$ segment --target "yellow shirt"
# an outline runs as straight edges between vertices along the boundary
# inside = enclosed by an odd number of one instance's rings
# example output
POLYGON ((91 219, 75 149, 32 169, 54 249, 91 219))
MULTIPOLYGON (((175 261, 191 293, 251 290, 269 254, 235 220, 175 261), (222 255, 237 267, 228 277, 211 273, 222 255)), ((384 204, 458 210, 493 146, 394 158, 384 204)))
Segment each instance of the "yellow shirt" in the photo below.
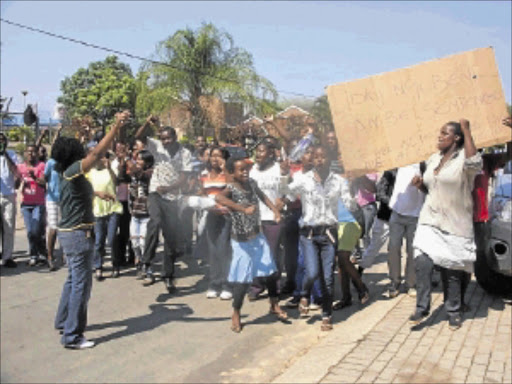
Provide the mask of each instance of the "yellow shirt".
MULTIPOLYGON (((95 192, 106 192, 116 197, 116 187, 109 173, 108 169, 96 170, 98 169, 93 168, 85 175, 91 184, 95 192)), ((122 214, 123 210, 122 204, 116 199, 115 201, 101 199, 95 195, 93 202, 93 213, 95 217, 102 217, 114 213, 122 214)))

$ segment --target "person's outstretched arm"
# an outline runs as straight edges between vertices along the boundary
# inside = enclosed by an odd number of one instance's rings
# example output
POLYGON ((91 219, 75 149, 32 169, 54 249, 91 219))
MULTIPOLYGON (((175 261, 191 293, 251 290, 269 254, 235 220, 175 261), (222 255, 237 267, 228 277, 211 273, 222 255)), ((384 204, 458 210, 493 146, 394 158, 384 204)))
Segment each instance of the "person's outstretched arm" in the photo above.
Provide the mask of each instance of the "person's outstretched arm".
POLYGON ((108 150, 110 145, 114 139, 121 128, 126 125, 127 121, 130 116, 130 112, 126 110, 115 115, 115 121, 111 129, 86 157, 82 160, 81 164, 82 172, 87 173, 94 165, 99 159, 103 157, 104 153, 108 150))

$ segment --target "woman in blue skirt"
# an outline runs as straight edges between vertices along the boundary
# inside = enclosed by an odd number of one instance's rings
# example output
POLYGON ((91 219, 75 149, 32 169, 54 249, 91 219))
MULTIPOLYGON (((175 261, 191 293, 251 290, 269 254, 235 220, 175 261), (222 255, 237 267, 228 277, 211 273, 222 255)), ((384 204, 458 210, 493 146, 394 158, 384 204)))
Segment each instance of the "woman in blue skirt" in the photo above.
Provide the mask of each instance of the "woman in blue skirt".
POLYGON ((264 202, 274 214, 275 221, 279 222, 281 218, 279 212, 271 201, 258 187, 255 181, 249 178, 249 165, 245 158, 228 158, 225 169, 233 176, 233 181, 221 192, 216 197, 216 202, 229 208, 232 220, 231 238, 232 254, 232 259, 227 281, 233 284, 233 312, 231 329, 238 334, 242 328, 240 317, 240 312, 247 289, 255 277, 266 279, 269 293, 270 305, 270 313, 274 314, 278 319, 283 321, 287 320, 287 314, 280 306, 275 281, 277 277, 277 269, 267 241, 261 230, 261 224, 258 203, 258 199, 264 202))

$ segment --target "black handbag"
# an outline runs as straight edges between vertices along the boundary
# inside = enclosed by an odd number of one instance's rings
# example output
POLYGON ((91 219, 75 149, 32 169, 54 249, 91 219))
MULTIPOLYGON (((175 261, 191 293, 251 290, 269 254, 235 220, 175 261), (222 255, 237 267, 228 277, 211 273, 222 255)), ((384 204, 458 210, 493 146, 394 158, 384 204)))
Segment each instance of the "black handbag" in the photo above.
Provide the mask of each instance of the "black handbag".
POLYGON ((357 208, 353 210, 350 210, 350 212, 361 228, 361 234, 360 238, 362 238, 365 234, 365 220, 363 211, 359 205, 357 205, 357 208))

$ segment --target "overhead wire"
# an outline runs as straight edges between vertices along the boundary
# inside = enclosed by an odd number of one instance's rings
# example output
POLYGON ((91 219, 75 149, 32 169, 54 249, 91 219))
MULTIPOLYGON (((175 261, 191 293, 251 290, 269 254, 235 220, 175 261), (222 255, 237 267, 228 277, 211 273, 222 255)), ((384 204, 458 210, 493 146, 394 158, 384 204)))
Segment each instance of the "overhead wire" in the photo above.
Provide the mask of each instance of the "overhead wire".
MULTIPOLYGON (((214 79, 227 82, 236 83, 235 80, 225 78, 209 74, 204 72, 181 68, 175 66, 171 64, 147 58, 122 51, 90 43, 80 40, 29 26, 2 18, 0 18, 0 21, 10 25, 56 38, 68 41, 88 47, 114 53, 118 55, 158 65, 166 66, 179 71, 192 73, 196 73, 213 78, 214 79)), ((275 89, 276 92, 295 96, 315 99, 318 97, 297 92, 275 89)), ((260 88, 271 92, 271 89, 267 87, 261 86, 260 88)))

